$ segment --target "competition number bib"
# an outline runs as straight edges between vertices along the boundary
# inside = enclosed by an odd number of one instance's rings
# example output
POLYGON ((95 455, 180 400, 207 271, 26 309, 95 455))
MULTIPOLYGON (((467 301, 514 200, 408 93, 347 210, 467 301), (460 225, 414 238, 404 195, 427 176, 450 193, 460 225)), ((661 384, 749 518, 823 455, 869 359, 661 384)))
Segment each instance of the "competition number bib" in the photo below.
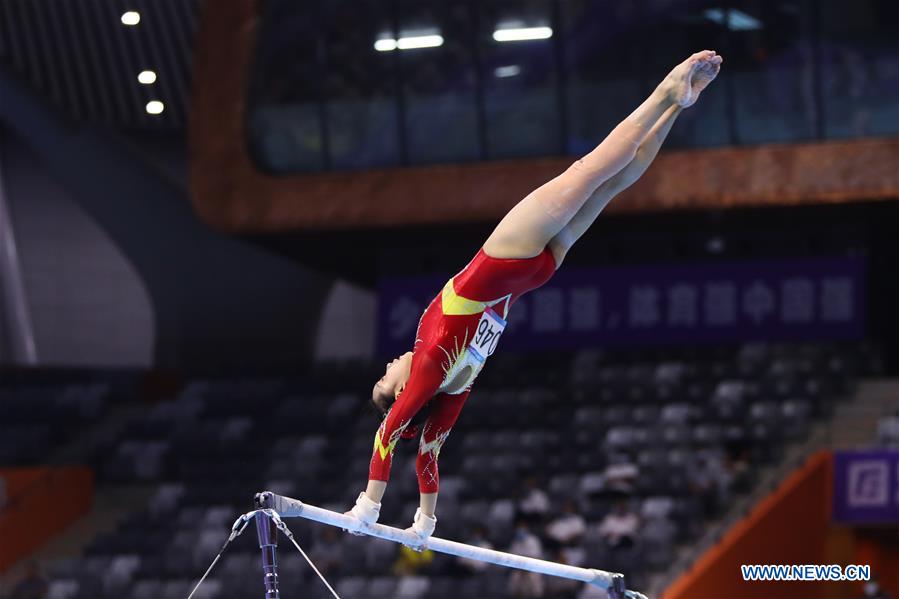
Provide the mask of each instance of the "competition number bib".
POLYGON ((469 348, 482 361, 491 355, 496 349, 497 343, 507 324, 507 322, 500 317, 492 309, 486 308, 479 321, 469 348))

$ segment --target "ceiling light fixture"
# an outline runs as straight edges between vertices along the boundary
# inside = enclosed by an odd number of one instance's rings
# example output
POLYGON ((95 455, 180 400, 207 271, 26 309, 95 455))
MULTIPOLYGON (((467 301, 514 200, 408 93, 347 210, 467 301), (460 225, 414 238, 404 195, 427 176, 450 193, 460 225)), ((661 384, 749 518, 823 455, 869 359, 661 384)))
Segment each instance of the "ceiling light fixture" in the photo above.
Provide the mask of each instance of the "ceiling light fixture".
POLYGON ((127 11, 121 15, 121 21, 123 25, 130 26, 135 26, 140 22, 141 18, 140 14, 136 11, 127 11))
POLYGON ((164 105, 162 101, 156 100, 152 100, 146 104, 146 112, 152 115, 156 115, 161 114, 164 110, 164 105))
POLYGON ((397 49, 404 50, 438 47, 443 45, 444 39, 440 34, 429 34, 427 35, 418 35, 401 37, 397 40, 390 38, 384 38, 376 40, 374 44, 375 51, 392 51, 397 49))
POLYGON ((703 15, 708 19, 718 24, 726 26, 729 30, 736 31, 741 31, 758 30, 762 28, 762 22, 758 19, 742 11, 735 9, 710 8, 703 11, 703 15))
POLYGON ((518 65, 507 65, 498 67, 494 71, 495 77, 499 78, 503 78, 514 77, 520 74, 522 68, 518 65))
POLYGON ((493 39, 498 42, 507 42, 537 40, 549 39, 553 33, 551 27, 541 26, 539 27, 526 27, 506 28, 496 29, 493 33, 493 39))

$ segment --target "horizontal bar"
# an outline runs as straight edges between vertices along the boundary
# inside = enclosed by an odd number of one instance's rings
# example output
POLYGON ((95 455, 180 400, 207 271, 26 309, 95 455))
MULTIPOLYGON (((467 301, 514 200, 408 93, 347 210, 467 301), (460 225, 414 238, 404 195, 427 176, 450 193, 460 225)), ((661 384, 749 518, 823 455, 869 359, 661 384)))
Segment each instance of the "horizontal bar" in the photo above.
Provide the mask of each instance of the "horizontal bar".
MULTIPOLYGON (((431 536, 424 547, 437 552, 507 567, 589 583, 604 589, 611 589, 624 595, 623 575, 596 569, 587 569, 465 544, 431 536)), ((282 518, 298 517, 341 528, 350 532, 356 532, 417 548, 421 546, 420 538, 414 533, 381 524, 366 525, 355 518, 329 510, 306 504, 299 500, 264 491, 256 496, 257 507, 273 509, 282 518)), ((641 597, 638 593, 628 592, 626 596, 641 597)))

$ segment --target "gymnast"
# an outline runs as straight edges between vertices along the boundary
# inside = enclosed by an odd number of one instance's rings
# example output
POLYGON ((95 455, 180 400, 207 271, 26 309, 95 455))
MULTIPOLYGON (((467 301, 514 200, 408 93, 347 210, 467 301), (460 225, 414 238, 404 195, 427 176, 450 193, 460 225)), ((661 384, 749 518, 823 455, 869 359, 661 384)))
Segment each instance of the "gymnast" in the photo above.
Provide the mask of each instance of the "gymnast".
POLYGON ((372 400, 384 416, 375 438, 367 485, 348 514, 369 525, 377 521, 390 470, 393 451, 399 438, 410 435, 412 418, 428 403, 430 410, 421 432, 416 467, 421 502, 410 528, 424 544, 435 530, 438 483, 438 455, 470 392, 471 385, 494 349, 505 326, 509 309, 519 296, 548 282, 570 248, 581 237, 612 198, 635 182, 651 164, 681 110, 692 105, 718 72, 723 59, 713 51, 706 50, 694 54, 671 71, 640 106, 619 124, 598 146, 559 175, 525 197, 507 213, 468 265, 447 282, 422 314, 412 350, 388 363, 383 377, 374 385, 372 400))

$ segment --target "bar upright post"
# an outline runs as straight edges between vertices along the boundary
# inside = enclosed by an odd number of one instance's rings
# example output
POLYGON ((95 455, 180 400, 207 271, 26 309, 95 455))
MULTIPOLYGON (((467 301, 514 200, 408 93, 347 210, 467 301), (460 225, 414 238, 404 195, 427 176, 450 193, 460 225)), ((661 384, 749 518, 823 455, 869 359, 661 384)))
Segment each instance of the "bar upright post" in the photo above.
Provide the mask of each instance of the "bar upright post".
POLYGON ((259 512, 254 515, 256 525, 259 544, 262 556, 263 578, 265 590, 265 599, 280 599, 279 584, 277 565, 277 529, 272 519, 266 514, 259 512))

